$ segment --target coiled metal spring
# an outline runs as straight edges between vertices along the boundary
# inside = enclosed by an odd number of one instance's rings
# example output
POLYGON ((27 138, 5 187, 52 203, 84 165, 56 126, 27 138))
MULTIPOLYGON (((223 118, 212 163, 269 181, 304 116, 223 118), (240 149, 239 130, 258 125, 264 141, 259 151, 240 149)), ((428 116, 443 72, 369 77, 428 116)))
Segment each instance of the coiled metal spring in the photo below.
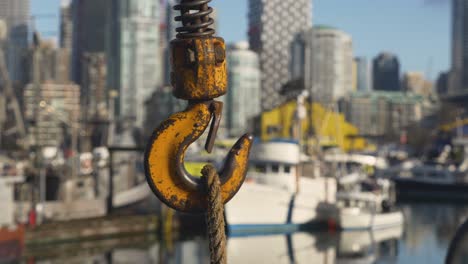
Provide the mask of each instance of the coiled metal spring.
POLYGON ((175 36, 180 39, 192 38, 201 37, 208 37, 212 36, 215 32, 210 26, 215 22, 209 15, 213 12, 212 8, 207 5, 212 0, 181 0, 180 4, 174 6, 174 10, 179 10, 181 13, 181 15, 175 17, 175 21, 179 21, 182 22, 182 26, 175 29, 179 33, 175 36))

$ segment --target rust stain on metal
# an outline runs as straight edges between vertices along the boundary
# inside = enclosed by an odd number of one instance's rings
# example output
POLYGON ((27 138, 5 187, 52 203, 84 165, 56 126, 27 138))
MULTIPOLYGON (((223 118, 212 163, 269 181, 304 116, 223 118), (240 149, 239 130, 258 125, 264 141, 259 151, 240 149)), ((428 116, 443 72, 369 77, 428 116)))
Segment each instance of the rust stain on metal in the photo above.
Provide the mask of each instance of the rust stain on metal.
MULTIPOLYGON (((187 148, 204 133, 213 118, 213 121, 205 148, 210 151, 213 145, 222 111, 222 103, 212 100, 227 93, 226 47, 223 38, 213 37, 210 34, 204 37, 182 38, 171 41, 171 62, 172 66, 171 79, 175 97, 190 101, 189 105, 185 111, 174 114, 155 130, 145 153, 145 167, 147 180, 151 188, 158 198, 174 209, 187 212, 200 212, 206 209, 206 196, 199 183, 198 179, 187 173, 183 164, 187 148)), ((224 204, 230 200, 240 188, 246 176, 248 158, 252 141, 250 136, 244 135, 233 147, 220 174, 222 181, 222 196, 224 204)))
POLYGON ((210 100, 226 94, 227 90, 227 74, 225 48, 225 44, 223 39, 218 37, 209 37, 211 38, 189 39, 176 39, 171 42, 172 56, 172 84, 174 88, 174 96, 186 100, 210 100))
MULTIPOLYGON (((200 188, 194 188, 188 185, 178 174, 177 168, 180 169, 183 164, 185 153, 190 144, 199 138, 209 125, 212 115, 210 108, 212 102, 191 104, 184 112, 176 113, 167 120, 154 132, 153 137, 147 149, 145 157, 145 166, 147 173, 147 178, 153 192, 164 202, 174 209, 186 212, 201 212, 205 210, 206 206, 206 201, 205 192, 200 188), (200 125, 194 128, 196 123, 200 125)), ((219 173, 224 181, 222 188, 222 195, 224 203, 230 200, 239 189, 245 178, 249 153, 252 139, 248 136, 244 136, 236 144, 230 152, 223 170, 219 173)))

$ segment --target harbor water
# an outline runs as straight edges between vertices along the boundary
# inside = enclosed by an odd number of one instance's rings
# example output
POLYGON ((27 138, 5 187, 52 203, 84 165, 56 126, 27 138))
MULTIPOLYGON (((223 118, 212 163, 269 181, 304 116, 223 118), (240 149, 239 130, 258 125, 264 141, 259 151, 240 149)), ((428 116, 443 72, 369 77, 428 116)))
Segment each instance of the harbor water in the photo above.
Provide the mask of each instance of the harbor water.
MULTIPOLYGON (((373 263, 443 263, 450 243, 459 225, 468 217, 468 206, 458 205, 430 204, 401 204, 405 219, 405 225, 400 227, 371 231, 327 232, 300 232, 294 233, 243 235, 239 237, 235 234, 228 239, 228 263, 373 263)), ((64 244, 33 248, 26 250, 22 263, 188 263, 209 263, 208 241, 201 235, 197 236, 185 237, 181 229, 181 238, 174 241, 167 239, 160 239, 150 234, 130 236, 106 240, 64 244)))

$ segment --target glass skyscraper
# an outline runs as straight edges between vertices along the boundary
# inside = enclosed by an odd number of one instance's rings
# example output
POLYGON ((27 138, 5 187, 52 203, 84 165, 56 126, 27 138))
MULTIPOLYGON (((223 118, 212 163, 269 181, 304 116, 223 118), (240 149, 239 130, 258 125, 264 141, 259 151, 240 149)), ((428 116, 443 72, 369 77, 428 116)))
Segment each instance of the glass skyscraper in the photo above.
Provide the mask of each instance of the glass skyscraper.
POLYGON ((260 67, 262 72, 261 97, 261 102, 262 110, 269 110, 279 105, 283 101, 280 92, 282 86, 288 82, 290 78, 289 66, 290 60, 290 45, 296 34, 312 26, 312 0, 249 0, 249 11, 248 15, 249 27, 248 34, 251 49, 259 54, 260 67))
POLYGON ((464 90, 468 90, 468 0, 453 0, 452 3, 452 65, 449 84, 449 93, 458 93, 464 90))
POLYGON ((400 91, 400 64, 398 58, 394 54, 387 52, 381 52, 378 56, 374 58, 372 70, 373 74, 373 90, 390 91, 400 91))
POLYGON ((228 71, 228 92, 224 99, 226 106, 226 125, 230 136, 237 137, 247 132, 249 121, 260 113, 260 92, 261 76, 259 66, 258 55, 254 52, 250 50, 247 42, 239 42, 228 47, 227 55, 228 71))
POLYGON ((111 65, 112 69, 109 77, 112 88, 119 90, 119 96, 116 103, 117 109, 117 115, 120 119, 131 120, 136 127, 144 127, 145 113, 144 104, 146 100, 150 98, 152 94, 162 82, 162 65, 163 61, 161 57, 159 28, 160 26, 160 7, 159 0, 120 0, 114 2, 111 24, 114 28, 111 32, 116 33, 110 36, 110 59, 112 59, 111 65))
POLYGON ((6 36, 6 42, 1 44, 6 48, 7 64, 10 74, 10 78, 13 80, 21 80, 22 76, 21 63, 21 58, 23 51, 27 49, 28 45, 28 34, 30 11, 30 0, 0 0, 0 20, 4 21, 7 27, 8 33, 6 36))
POLYGON ((356 64, 357 86, 357 90, 360 91, 364 92, 371 91, 371 69, 368 61, 367 58, 363 57, 356 57, 354 60, 356 64))
POLYGON ((330 103, 336 102, 348 94, 352 89, 353 51, 352 40, 351 36, 340 30, 328 26, 320 25, 304 31, 297 35, 292 45, 291 74, 294 79, 302 80, 305 88, 312 97, 313 100, 327 105, 330 103))

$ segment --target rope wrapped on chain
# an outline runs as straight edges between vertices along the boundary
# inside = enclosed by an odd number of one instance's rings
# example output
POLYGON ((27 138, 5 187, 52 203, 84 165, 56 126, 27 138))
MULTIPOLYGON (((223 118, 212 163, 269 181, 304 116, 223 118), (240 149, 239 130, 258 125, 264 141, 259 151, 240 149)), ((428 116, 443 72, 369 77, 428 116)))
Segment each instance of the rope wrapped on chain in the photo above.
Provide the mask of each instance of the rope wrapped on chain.
POLYGON ((221 197, 221 185, 218 173, 212 165, 206 165, 202 170, 203 179, 207 192, 207 200, 208 204, 207 209, 206 216, 209 244, 211 260, 211 264, 227 264, 226 240, 224 214, 224 206, 221 197))

